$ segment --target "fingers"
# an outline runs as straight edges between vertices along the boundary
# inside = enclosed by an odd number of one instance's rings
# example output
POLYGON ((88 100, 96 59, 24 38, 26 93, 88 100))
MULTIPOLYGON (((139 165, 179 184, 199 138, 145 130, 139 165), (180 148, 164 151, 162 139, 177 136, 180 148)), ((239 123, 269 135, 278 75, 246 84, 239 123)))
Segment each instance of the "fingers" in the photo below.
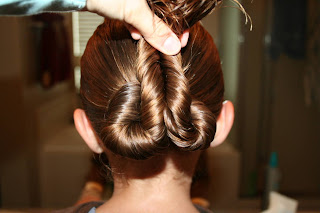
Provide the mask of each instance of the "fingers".
POLYGON ((88 11, 94 12, 98 14, 103 16, 121 20, 125 21, 127 23, 127 27, 131 33, 132 38, 138 40, 143 36, 147 42, 155 48, 164 53, 168 55, 174 55, 178 53, 182 47, 186 46, 189 35, 188 31, 178 38, 164 22, 152 12, 148 5, 146 0, 87 0, 87 7, 88 11))
POLYGON ((136 40, 139 40, 142 36, 141 34, 136 28, 129 24, 125 23, 125 25, 130 32, 132 38, 136 40))
MULTIPOLYGON (((142 37, 141 33, 135 28, 132 25, 126 24, 127 29, 129 30, 133 39, 138 40, 142 37)), ((189 29, 187 30, 185 30, 181 36, 179 38, 181 44, 181 48, 185 47, 187 44, 189 37, 189 29)))
MULTIPOLYGON (((146 41, 160 51, 168 55, 174 55, 180 52, 181 46, 180 40, 178 38, 170 29, 164 22, 159 19, 154 24, 155 24, 154 31, 148 31, 144 33, 143 34, 146 41)), ((150 30, 147 27, 146 30, 150 30)), ((154 18, 158 19, 158 17, 154 18)))
MULTIPOLYGON (((181 44, 178 38, 171 30, 160 18, 153 14, 149 7, 145 0, 139 1, 139 5, 131 5, 129 2, 127 6, 128 9, 125 13, 124 21, 133 26, 138 30, 148 43, 160 51, 168 55, 174 55, 178 53, 181 48, 181 44)), ((137 32, 132 31, 129 29, 133 38, 138 38, 137 32)))
POLYGON ((181 46, 182 48, 186 46, 189 38, 189 30, 185 30, 181 36, 180 37, 181 46))

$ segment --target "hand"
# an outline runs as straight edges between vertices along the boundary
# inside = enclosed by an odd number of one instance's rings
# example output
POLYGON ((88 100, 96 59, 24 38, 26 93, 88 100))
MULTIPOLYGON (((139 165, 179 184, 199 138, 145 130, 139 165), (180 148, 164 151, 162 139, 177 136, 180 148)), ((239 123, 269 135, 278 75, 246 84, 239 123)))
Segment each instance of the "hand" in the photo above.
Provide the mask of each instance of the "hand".
POLYGON ((94 12, 102 16, 120 20, 125 21, 128 29, 131 33, 132 38, 138 40, 143 36, 147 42, 155 48, 164 53, 168 55, 173 55, 178 53, 182 47, 186 46, 188 39, 189 35, 188 31, 184 32, 180 38, 177 37, 164 22, 151 11, 146 1, 147 0, 87 0, 87 11, 94 12))

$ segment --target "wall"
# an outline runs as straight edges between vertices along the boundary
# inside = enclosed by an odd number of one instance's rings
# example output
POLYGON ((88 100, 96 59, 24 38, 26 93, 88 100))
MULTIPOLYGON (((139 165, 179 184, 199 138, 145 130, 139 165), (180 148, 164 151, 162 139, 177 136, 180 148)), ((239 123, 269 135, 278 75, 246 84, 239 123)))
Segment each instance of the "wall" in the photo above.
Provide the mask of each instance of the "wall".
MULTIPOLYGON (((43 89, 37 79, 37 66, 39 62, 36 56, 36 47, 34 31, 34 23, 30 17, 0 17, 0 27, 2 30, 0 36, 0 98, 1 102, 0 107, 0 129, 1 133, 0 146, 0 207, 11 208, 11 207, 18 208, 40 206, 42 187, 39 183, 41 181, 40 160, 40 154, 44 142, 51 136, 58 132, 60 127, 67 124, 71 126, 72 110, 72 80, 60 83, 50 89, 43 89), (63 104, 58 102, 63 100, 63 104)), ((70 15, 66 16, 68 25, 71 22, 70 15)))
POLYGON ((262 106, 260 96, 262 81, 263 81, 262 76, 264 60, 264 38, 266 19, 266 10, 267 6, 266 1, 256 1, 251 4, 251 1, 247 1, 242 3, 251 17, 253 22, 253 30, 251 31, 246 27, 242 27, 241 30, 245 40, 240 49, 240 57, 238 101, 238 107, 236 115, 236 120, 234 128, 238 134, 238 139, 236 143, 242 153, 243 159, 241 173, 241 181, 240 188, 241 194, 248 195, 254 193, 256 186, 255 179, 258 172, 257 151, 259 143, 258 140, 260 132, 260 107, 262 106))
POLYGON ((268 43, 268 36, 271 13, 269 1, 244 1, 243 4, 253 20, 253 32, 248 32, 246 28, 241 29, 245 37, 245 42, 241 48, 239 83, 239 110, 237 115, 239 122, 236 127, 239 133, 239 139, 238 144, 243 157, 241 189, 242 195, 253 195, 263 188, 263 181, 265 173, 265 166, 268 160, 268 156, 271 151, 277 151, 279 155, 279 165, 282 172, 282 178, 280 191, 290 196, 320 196, 320 157, 318 153, 320 149, 319 115, 320 111, 315 106, 307 107, 304 101, 304 74, 308 59, 294 60, 282 54, 278 60, 271 60, 268 56, 265 48, 268 43))
POLYGON ((307 107, 305 103, 304 88, 304 77, 306 66, 305 60, 295 60, 291 59, 286 56, 282 56, 275 62, 273 66, 275 76, 274 81, 273 95, 272 114, 270 137, 270 150, 274 150, 278 152, 279 158, 279 165, 282 172, 281 191, 295 195, 320 196, 320 157, 319 153, 320 147, 320 111, 315 105, 307 107))
POLYGON ((12 190, 12 193, 6 193, 6 197, 2 195, 2 204, 21 206, 29 205, 32 202, 30 198, 30 190, 28 181, 30 176, 30 166, 26 160, 29 158, 30 150, 29 141, 25 139, 26 133, 24 128, 26 124, 24 106, 24 99, 22 91, 24 84, 24 78, 23 76, 27 69, 26 64, 27 64, 29 54, 23 55, 26 47, 24 42, 27 36, 24 30, 28 19, 22 18, 0 18, 0 26, 2 30, 0 42, 1 49, 0 54, 0 98, 2 103, 0 106, 1 120, 0 124, 1 134, 1 192, 12 190), (16 184, 7 184, 10 182, 16 184))

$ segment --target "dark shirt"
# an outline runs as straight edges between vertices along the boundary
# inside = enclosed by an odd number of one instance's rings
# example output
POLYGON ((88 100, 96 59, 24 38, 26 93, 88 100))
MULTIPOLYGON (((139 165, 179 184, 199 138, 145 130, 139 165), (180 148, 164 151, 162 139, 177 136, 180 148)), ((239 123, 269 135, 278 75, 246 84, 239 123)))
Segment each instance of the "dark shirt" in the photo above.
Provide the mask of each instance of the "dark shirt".
MULTIPOLYGON (((93 208, 97 208, 100 206, 105 202, 102 201, 98 201, 100 202, 90 202, 82 204, 76 206, 70 207, 66 209, 55 211, 53 212, 56 213, 88 213, 90 212, 88 211, 93 210, 90 213, 95 212, 95 209, 93 208)), ((210 210, 198 205, 194 205, 200 213, 213 213, 210 210)))

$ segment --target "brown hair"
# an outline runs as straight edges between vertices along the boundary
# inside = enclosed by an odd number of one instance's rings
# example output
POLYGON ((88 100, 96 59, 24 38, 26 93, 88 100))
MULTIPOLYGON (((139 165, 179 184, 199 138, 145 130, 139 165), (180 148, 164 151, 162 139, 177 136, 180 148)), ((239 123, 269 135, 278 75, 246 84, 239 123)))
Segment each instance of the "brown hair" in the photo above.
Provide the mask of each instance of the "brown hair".
POLYGON ((216 129, 216 119, 220 112, 222 105, 224 89, 224 85, 219 56, 213 41, 207 31, 197 22, 213 9, 217 0, 149 0, 149 5, 155 13, 169 24, 176 34, 181 34, 185 29, 190 28, 190 36, 188 44, 180 53, 174 56, 164 55, 152 47, 143 38, 138 42, 133 40, 122 22, 113 20, 107 20, 99 26, 89 41, 81 61, 81 96, 86 113, 98 135, 106 148, 118 155, 135 159, 145 159, 155 155, 165 150, 170 146, 174 146, 181 150, 191 151, 207 148, 214 137, 216 129))

